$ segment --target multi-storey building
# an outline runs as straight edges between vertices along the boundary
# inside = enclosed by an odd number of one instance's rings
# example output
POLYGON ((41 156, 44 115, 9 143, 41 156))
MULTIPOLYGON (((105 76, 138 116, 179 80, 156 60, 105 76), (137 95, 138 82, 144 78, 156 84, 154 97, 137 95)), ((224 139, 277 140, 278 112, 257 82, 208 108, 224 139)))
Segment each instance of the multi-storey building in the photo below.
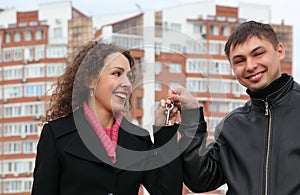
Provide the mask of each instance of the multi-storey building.
POLYGON ((85 16, 72 7, 70 2, 57 3, 42 4, 37 11, 18 12, 14 9, 1 10, 0 13, 0 123, 0 170, 1 174, 0 183, 0 194, 30 194, 32 182, 32 175, 36 152, 36 148, 40 133, 40 128, 37 124, 44 115, 46 107, 45 96, 51 88, 53 82, 62 72, 66 64, 66 60, 68 45, 73 48, 74 44, 68 44, 68 21, 73 18, 81 18, 85 16))
MULTIPOLYGON (((244 3, 229 4, 225 5, 212 0, 206 0, 200 2, 181 5, 154 11, 146 11, 114 15, 89 17, 72 7, 71 2, 62 2, 41 4, 36 11, 19 12, 14 9, 0 10, 0 174, 0 195, 13 194, 26 195, 30 194, 36 147, 41 128, 37 125, 47 107, 46 96, 51 94, 51 87, 55 80, 62 72, 66 64, 66 58, 72 56, 77 47, 94 38, 103 41, 111 41, 130 49, 137 62, 137 69, 142 73, 138 78, 138 84, 133 89, 131 121, 150 130, 154 119, 154 111, 160 99, 165 98, 168 89, 179 85, 183 85, 196 96, 205 109, 205 116, 208 123, 209 133, 209 139, 213 139, 214 127, 229 111, 243 104, 248 99, 244 88, 237 82, 223 51, 226 40, 234 28, 244 21, 253 19, 267 23, 271 23, 270 6, 244 3)), ((272 24, 278 33, 280 40, 284 42, 287 56, 282 65, 282 70, 290 74, 292 69, 292 27, 282 24, 272 24)), ((226 190, 226 185, 221 188, 206 194, 224 194, 226 190)), ((184 186, 183 195, 193 194, 184 186)), ((148 193, 141 189, 140 195, 148 193)))

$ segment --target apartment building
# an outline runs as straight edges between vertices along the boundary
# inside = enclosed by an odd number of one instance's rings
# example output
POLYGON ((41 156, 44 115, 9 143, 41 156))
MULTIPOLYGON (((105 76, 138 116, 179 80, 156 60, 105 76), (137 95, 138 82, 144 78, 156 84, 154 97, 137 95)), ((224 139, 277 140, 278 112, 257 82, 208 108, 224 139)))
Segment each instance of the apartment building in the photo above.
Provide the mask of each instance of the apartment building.
MULTIPOLYGON (((38 10, 34 11, 20 12, 14 9, 1 10, 0 13, 0 170, 1 174, 0 181, 0 194, 18 194, 22 195, 29 194, 31 190, 32 180, 37 143, 41 129, 38 125, 40 120, 44 115, 46 107, 45 96, 47 93, 51 93, 51 87, 56 79, 62 72, 66 64, 66 58, 68 50, 68 46, 75 46, 68 43, 68 21, 72 19, 84 18, 85 16, 77 10, 73 8, 70 2, 41 4, 38 10)), ((89 39, 91 39, 92 33, 90 33, 89 39)))
MULTIPOLYGON (((237 82, 223 52, 225 43, 232 30, 242 22, 253 19, 264 22, 270 23, 271 15, 270 6, 244 3, 226 4, 209 0, 199 2, 180 5, 159 10, 138 12, 104 16, 95 16, 89 17, 73 7, 71 2, 61 2, 41 4, 38 9, 34 11, 20 12, 14 9, 0 10, 0 174, 0 195, 16 194, 21 195, 29 195, 32 183, 32 174, 37 143, 41 129, 37 124, 43 116, 47 107, 46 96, 51 94, 51 88, 56 79, 62 72, 66 64, 66 59, 76 52, 77 47, 95 38, 104 41, 111 41, 130 49, 137 62, 136 68, 142 73, 138 78, 138 84, 134 88, 131 117, 132 122, 150 130, 154 119, 154 111, 160 99, 164 98, 168 89, 182 84, 197 97, 199 101, 205 108, 205 116, 208 123, 209 133, 209 141, 213 139, 214 127, 228 112, 237 107, 243 105, 248 98, 243 87, 237 82)), ((292 26, 282 24, 272 24, 287 48, 287 57, 282 64, 282 70, 290 74, 292 70, 292 26)), ((226 185, 221 188, 205 194, 226 194, 226 185)), ((194 194, 184 187, 183 195, 194 194)), ((139 195, 148 193, 141 188, 139 195)))

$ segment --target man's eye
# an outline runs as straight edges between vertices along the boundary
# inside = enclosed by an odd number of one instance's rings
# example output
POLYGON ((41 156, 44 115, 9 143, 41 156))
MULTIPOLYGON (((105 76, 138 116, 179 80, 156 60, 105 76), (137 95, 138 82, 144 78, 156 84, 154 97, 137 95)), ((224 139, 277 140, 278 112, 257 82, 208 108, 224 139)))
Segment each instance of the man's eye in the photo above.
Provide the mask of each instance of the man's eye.
POLYGON ((260 53, 255 53, 254 56, 259 56, 263 54, 263 52, 258 52, 260 53))
POLYGON ((232 63, 235 64, 239 64, 243 62, 243 60, 236 60, 232 63))

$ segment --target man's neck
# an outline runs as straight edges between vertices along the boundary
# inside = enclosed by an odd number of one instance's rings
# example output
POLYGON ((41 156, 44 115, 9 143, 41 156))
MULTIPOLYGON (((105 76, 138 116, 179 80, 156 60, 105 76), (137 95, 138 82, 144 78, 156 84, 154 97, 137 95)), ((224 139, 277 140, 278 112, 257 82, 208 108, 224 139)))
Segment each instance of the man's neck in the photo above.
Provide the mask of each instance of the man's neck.
POLYGON ((273 81, 270 85, 263 89, 255 92, 251 92, 248 88, 247 90, 247 94, 248 93, 250 97, 255 98, 266 99, 266 97, 282 87, 285 83, 289 80, 290 76, 286 74, 282 74, 279 78, 273 81))

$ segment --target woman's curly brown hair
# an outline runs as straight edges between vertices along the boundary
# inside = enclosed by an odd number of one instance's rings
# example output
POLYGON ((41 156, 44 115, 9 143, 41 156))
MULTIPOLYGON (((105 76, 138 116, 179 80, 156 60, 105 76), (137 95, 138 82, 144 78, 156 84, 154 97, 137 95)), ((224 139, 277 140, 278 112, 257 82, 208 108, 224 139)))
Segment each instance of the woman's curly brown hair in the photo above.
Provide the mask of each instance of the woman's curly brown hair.
POLYGON ((53 92, 49 100, 49 109, 46 110, 46 116, 45 121, 53 120, 59 118, 66 116, 82 105, 85 100, 86 102, 89 95, 89 89, 87 86, 93 81, 98 78, 100 72, 104 64, 106 57, 113 53, 119 52, 125 56, 128 59, 131 69, 134 65, 134 59, 131 55, 129 51, 122 48, 114 44, 100 43, 96 41, 90 41, 88 44, 80 48, 73 60, 72 63, 67 65, 62 75, 58 77, 55 90, 53 92))

